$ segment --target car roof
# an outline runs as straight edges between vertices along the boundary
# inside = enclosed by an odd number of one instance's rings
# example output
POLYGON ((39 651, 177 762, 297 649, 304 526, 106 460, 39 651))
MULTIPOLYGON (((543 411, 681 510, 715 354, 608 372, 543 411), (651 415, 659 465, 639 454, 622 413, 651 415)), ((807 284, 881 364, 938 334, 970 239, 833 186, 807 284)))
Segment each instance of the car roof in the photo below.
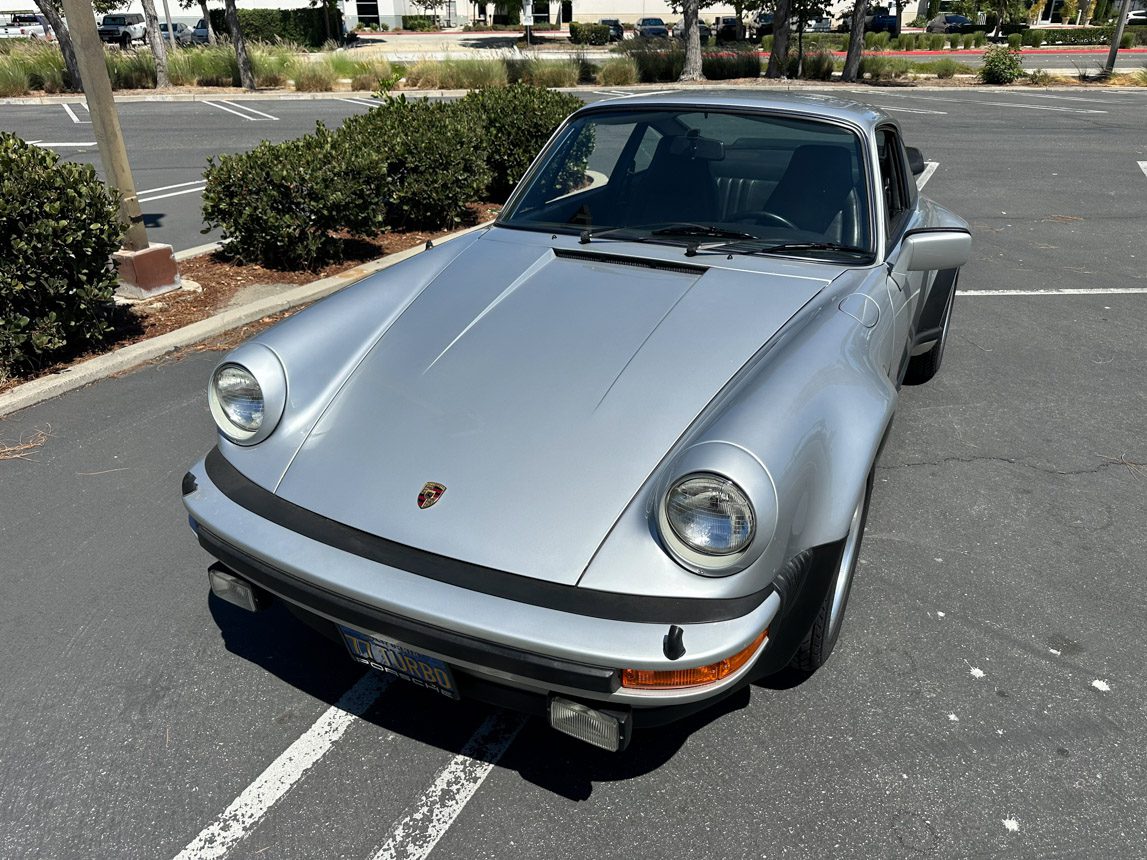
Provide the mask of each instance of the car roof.
MULTIPOLYGON (((884 111, 870 105, 834 96, 816 94, 773 92, 766 90, 738 89, 718 91, 690 91, 644 96, 629 96, 623 99, 626 106, 639 108, 664 107, 706 106, 766 110, 803 114, 813 118, 826 118, 846 121, 866 129, 874 128, 879 123, 892 120, 884 111)), ((592 111, 595 107, 606 106, 616 107, 619 99, 610 99, 588 105, 583 111, 592 111)))

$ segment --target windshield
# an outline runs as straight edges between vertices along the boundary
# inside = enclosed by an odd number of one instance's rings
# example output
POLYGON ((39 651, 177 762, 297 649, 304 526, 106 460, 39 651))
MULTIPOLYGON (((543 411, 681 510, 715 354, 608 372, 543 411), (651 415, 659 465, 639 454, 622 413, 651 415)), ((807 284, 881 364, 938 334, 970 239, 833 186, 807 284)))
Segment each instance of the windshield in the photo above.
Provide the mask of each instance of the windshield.
POLYGON ((689 109, 619 109, 586 114, 567 125, 551 143, 509 203, 498 223, 512 227, 579 234, 587 241, 595 238, 687 244, 718 244, 734 253, 757 253, 771 249, 816 258, 871 255, 870 206, 860 134, 829 122, 752 112, 689 109))
POLYGON ((126 20, 124 16, 105 16, 103 20, 104 25, 113 26, 122 26, 126 25, 126 20))

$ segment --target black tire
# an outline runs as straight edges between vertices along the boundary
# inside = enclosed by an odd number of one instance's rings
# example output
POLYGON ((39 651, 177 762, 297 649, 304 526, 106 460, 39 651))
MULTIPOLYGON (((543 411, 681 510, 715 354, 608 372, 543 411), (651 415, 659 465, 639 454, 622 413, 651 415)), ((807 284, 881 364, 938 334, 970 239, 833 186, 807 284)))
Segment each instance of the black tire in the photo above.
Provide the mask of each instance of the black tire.
POLYGON ((837 570, 830 578, 830 584, 820 608, 811 627, 790 661, 789 669, 806 676, 811 675, 827 661, 839 637, 859 557, 864 530, 866 526, 874 474, 869 475, 864 485, 863 498, 859 501, 853 522, 856 527, 855 535, 852 527, 841 544, 839 553, 832 553, 818 563, 836 566, 837 570), (836 614, 832 609, 837 599, 838 585, 843 580, 836 614))
POLYGON ((121 50, 125 51, 130 50, 132 42, 130 34, 125 33, 120 36, 120 44, 121 50))
POLYGON ((954 279, 950 291, 941 319, 941 331, 940 336, 932 347, 926 352, 910 358, 903 379, 903 385, 917 385, 929 382, 937 373, 941 365, 947 340, 949 336, 950 323, 953 310, 957 279, 954 279))

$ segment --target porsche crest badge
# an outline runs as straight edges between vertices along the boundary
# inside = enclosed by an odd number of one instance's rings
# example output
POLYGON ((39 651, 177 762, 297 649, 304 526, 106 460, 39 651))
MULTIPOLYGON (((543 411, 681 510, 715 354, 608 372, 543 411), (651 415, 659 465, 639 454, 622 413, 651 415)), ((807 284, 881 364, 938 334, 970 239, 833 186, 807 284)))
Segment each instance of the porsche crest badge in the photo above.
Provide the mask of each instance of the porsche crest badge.
POLYGON ((436 504, 446 490, 445 485, 435 482, 426 482, 422 488, 418 496, 418 507, 421 509, 426 509, 436 504))

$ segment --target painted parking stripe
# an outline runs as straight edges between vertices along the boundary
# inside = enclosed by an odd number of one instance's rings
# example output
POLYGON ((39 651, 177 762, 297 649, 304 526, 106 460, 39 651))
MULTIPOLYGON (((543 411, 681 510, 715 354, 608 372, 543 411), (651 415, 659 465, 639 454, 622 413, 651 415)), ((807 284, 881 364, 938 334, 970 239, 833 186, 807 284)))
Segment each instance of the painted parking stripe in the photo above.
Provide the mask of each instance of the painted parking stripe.
POLYGON ((249 121, 255 121, 278 120, 278 118, 250 108, 242 107, 230 101, 224 100, 217 102, 209 100, 205 100, 201 103, 232 114, 249 121), (253 116, 249 114, 259 114, 262 116, 253 116))
POLYGON ((385 844, 372 856, 373 860, 423 860, 447 831, 511 744, 526 721, 524 715, 499 712, 489 716, 467 742, 460 753, 454 757, 438 775, 428 790, 414 804, 411 812, 398 822, 385 844))
POLYGON ((93 147, 97 145, 96 141, 84 142, 52 142, 30 141, 30 143, 42 148, 78 148, 93 147))
POLYGON ((368 710, 391 683, 391 677, 371 670, 358 681, 305 732, 293 743, 210 824, 206 827, 176 856, 175 860, 215 860, 224 856, 255 826, 271 807, 293 787, 315 763, 321 759, 354 721, 368 710))
POLYGON ((92 124, 90 119, 85 120, 80 118, 73 109, 71 105, 65 102, 61 105, 74 124, 92 124))
POLYGON ((1147 161, 1138 161, 1138 165, 1144 174, 1147 177, 1147 161))
POLYGON ((195 185, 202 185, 205 181, 201 178, 196 180, 159 187, 151 189, 143 190, 137 192, 138 196, 148 195, 164 191, 195 185))
POLYGON ((933 110, 913 108, 884 106, 881 110, 919 114, 942 115, 947 115, 946 111, 933 110))
POLYGON ((1107 110, 1080 108, 1076 108, 1048 105, 1036 105, 1014 102, 1004 102, 982 101, 977 100, 975 104, 991 106, 998 106, 1008 108, 1036 110, 1048 111, 1065 113, 1086 114, 1106 114, 1107 110))
POLYGON ((206 184, 202 184, 197 187, 189 188, 172 192, 145 197, 138 197, 138 203, 147 203, 172 197, 195 193, 199 193, 203 192, 206 184))
POLYGON ((229 100, 221 100, 223 104, 227 104, 234 108, 251 113, 271 121, 279 121, 278 117, 269 114, 258 110, 245 104, 238 104, 229 100))
POLYGON ((923 189, 934 174, 939 166, 939 162, 929 161, 925 161, 925 169, 917 179, 917 183, 918 189, 923 189))
POLYGON ((372 108, 379 106, 380 102, 371 102, 364 99, 346 98, 336 98, 335 100, 362 107, 372 108))
POLYGON ((1125 288, 1074 288, 1031 290, 957 290, 957 296, 980 297, 1023 296, 1095 295, 1147 294, 1147 287, 1129 287, 1125 288))

